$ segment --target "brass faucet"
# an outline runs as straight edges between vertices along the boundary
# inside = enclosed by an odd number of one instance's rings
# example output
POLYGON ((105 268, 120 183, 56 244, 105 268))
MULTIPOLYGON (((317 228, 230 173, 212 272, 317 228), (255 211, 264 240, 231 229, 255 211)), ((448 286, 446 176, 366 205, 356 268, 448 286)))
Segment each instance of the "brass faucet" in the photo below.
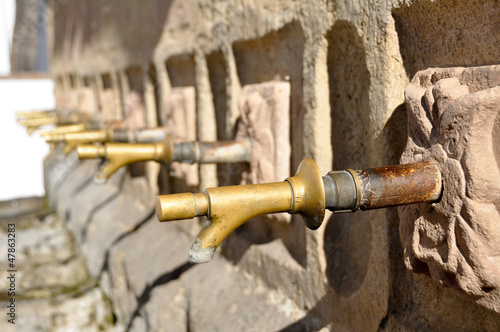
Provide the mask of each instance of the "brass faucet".
POLYGON ((92 159, 101 158, 107 160, 99 170, 94 179, 96 183, 105 183, 109 177, 121 167, 132 163, 144 161, 156 161, 168 165, 174 161, 192 163, 196 162, 201 163, 228 163, 247 162, 250 158, 250 149, 249 142, 245 141, 237 142, 192 142, 174 143, 170 135, 166 135, 165 139, 161 142, 149 143, 107 143, 103 145, 81 144, 77 146, 78 155, 80 159, 92 159))
POLYGON ((87 121, 87 117, 83 114, 75 112, 65 111, 54 111, 44 114, 39 112, 39 115, 18 117, 17 122, 21 125, 27 127, 29 133, 31 133, 43 126, 50 125, 58 125, 75 124, 87 121))
POLYGON ((26 111, 22 111, 16 112, 16 116, 17 120, 29 119, 45 117, 54 117, 67 116, 70 114, 77 113, 76 111, 72 111, 67 109, 53 109, 49 110, 42 110, 26 111))
POLYGON ((159 221, 168 221, 192 218, 199 216, 207 216, 208 220, 194 241, 189 251, 189 260, 193 263, 209 262, 220 243, 235 229, 250 219, 270 213, 287 212, 292 214, 297 213, 301 215, 307 227, 314 230, 321 226, 326 208, 336 213, 370 209, 425 202, 433 202, 439 199, 442 189, 440 169, 431 161, 361 170, 331 171, 324 178, 312 159, 306 158, 300 164, 295 176, 287 178, 284 182, 211 188, 207 189, 202 193, 187 193, 158 196, 156 200, 156 211, 159 221))
POLYGON ((89 130, 77 132, 68 133, 60 134, 48 134, 44 137, 47 143, 55 143, 60 141, 64 141, 65 145, 63 151, 66 155, 67 154, 74 150, 78 144, 96 142, 107 142, 112 141, 112 137, 113 129, 98 129, 96 130, 89 130))
POLYGON ((166 130, 163 128, 156 128, 135 130, 115 129, 108 128, 106 129, 100 129, 66 133, 50 133, 45 135, 45 139, 47 143, 55 143, 61 141, 65 141, 65 147, 63 151, 67 154, 73 150, 77 145, 87 143, 125 142, 135 143, 156 142, 164 140, 167 134, 166 130))
POLYGON ((18 122, 29 119, 41 118, 48 117, 56 116, 61 111, 57 110, 40 110, 38 111, 26 111, 16 112, 16 118, 18 122))
POLYGON ((34 111, 22 111, 16 112, 16 117, 19 118, 26 117, 30 117, 45 116, 54 112, 56 111, 54 110, 36 110, 34 111))
POLYGON ((37 133, 42 137, 47 137, 52 135, 56 135, 69 133, 78 132, 84 131, 86 128, 85 124, 81 123, 77 123, 79 124, 65 125, 58 126, 54 128, 41 131, 37 133))
POLYGON ((38 117, 34 118, 24 119, 18 120, 19 124, 28 128, 30 128, 30 127, 35 129, 46 125, 58 124, 59 121, 57 117, 38 117))

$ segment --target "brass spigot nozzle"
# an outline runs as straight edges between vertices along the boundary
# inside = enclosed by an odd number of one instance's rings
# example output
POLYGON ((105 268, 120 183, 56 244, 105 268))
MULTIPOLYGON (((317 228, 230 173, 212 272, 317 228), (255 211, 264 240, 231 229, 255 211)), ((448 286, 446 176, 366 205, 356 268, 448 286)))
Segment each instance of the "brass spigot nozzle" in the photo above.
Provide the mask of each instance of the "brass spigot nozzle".
POLYGON ((165 139, 167 134, 165 128, 156 128, 135 130, 119 129, 113 129, 109 128, 105 129, 87 130, 78 130, 71 132, 57 131, 57 128, 52 131, 43 134, 47 143, 54 143, 60 141, 64 141, 66 145, 64 149, 64 153, 68 154, 80 144, 96 143, 117 142, 141 143, 150 142, 159 142, 165 139))
POLYGON ((32 112, 20 112, 16 113, 16 120, 19 124, 23 125, 28 121, 39 119, 55 117, 57 112, 53 111, 34 111, 32 112))
POLYGON ((23 126, 28 127, 36 127, 36 128, 47 125, 68 124, 73 124, 81 122, 85 117, 84 115, 74 112, 69 113, 68 111, 63 113, 51 113, 46 116, 40 116, 24 118, 18 118, 18 123, 23 126))
POLYGON ((36 111, 22 111, 16 112, 16 117, 20 119, 21 118, 31 118, 48 116, 51 114, 53 114, 57 111, 53 110, 40 110, 36 111))
POLYGON ((314 230, 321 225, 326 209, 339 213, 416 203, 433 202, 439 199, 442 189, 441 174, 437 164, 431 161, 361 170, 357 171, 349 170, 329 172, 326 176, 322 177, 314 161, 306 157, 300 164, 296 175, 280 183, 233 186, 206 189, 204 193, 194 194, 188 193, 158 196, 156 200, 156 211, 159 221, 168 221, 193 218, 197 216, 207 216, 208 220, 194 241, 189 251, 189 260, 194 263, 201 263, 210 261, 217 247, 232 231, 250 219, 266 214, 280 212, 297 213, 301 214, 307 227, 314 230))
POLYGON ((250 219, 266 214, 282 212, 297 213, 302 215, 307 226, 312 229, 316 229, 321 225, 325 211, 325 193, 323 187, 322 177, 318 168, 312 159, 307 158, 302 161, 295 176, 288 178, 283 182, 262 184, 220 187, 206 189, 204 193, 196 194, 188 193, 158 196, 156 200, 156 208, 157 216, 160 221, 168 221, 192 218, 198 216, 207 215, 208 222, 199 233, 191 247, 189 254, 189 262, 198 263, 209 262, 220 243, 234 230, 250 219))
POLYGON ((101 158, 106 160, 104 164, 95 175, 94 179, 96 183, 105 183, 109 177, 117 171, 120 167, 137 162, 150 161, 167 162, 172 160, 172 141, 169 136, 165 141, 153 143, 136 143, 132 144, 126 143, 107 143, 103 145, 82 144, 77 146, 77 151, 79 159, 97 159, 101 158))
POLYGON ((65 141, 65 146, 63 151, 66 155, 75 149, 77 145, 85 143, 102 143, 112 141, 113 135, 113 129, 99 129, 97 130, 90 130, 70 133, 56 134, 48 134, 44 137, 47 143, 54 143, 60 141, 65 141))
MULTIPOLYGON (((248 141, 228 142, 184 142, 174 144, 171 135, 167 135, 163 141, 154 143, 107 143, 102 146, 88 145, 84 144, 78 145, 77 150, 80 159, 89 159, 102 158, 107 159, 104 167, 100 169, 95 178, 97 182, 102 183, 121 167, 131 163, 143 161, 154 161, 169 165, 174 161, 188 163, 231 163, 248 162, 250 158, 250 144, 248 141)), ((143 132, 141 137, 151 137, 151 135, 143 132)), ((115 131, 112 135, 116 135, 115 131)))
POLYGON ((41 131, 37 132, 41 137, 45 137, 53 135, 64 134, 73 132, 77 132, 84 131, 86 128, 85 124, 81 123, 77 124, 67 125, 64 125, 58 126, 54 128, 41 131))
POLYGON ((23 119, 18 121, 19 124, 26 127, 38 127, 46 125, 57 124, 59 123, 59 119, 56 117, 37 117, 35 118, 23 119))

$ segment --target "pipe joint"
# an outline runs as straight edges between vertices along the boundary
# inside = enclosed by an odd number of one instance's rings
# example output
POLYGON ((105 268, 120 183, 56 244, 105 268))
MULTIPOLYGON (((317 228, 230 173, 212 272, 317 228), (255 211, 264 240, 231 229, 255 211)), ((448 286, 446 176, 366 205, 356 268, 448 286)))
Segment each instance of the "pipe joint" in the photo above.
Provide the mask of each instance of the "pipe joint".
POLYGON ((323 178, 323 182, 325 190, 326 202, 326 208, 335 213, 340 213, 353 212, 358 209, 360 200, 360 192, 359 181, 357 181, 357 176, 350 170, 343 170, 341 171, 331 171, 323 178))

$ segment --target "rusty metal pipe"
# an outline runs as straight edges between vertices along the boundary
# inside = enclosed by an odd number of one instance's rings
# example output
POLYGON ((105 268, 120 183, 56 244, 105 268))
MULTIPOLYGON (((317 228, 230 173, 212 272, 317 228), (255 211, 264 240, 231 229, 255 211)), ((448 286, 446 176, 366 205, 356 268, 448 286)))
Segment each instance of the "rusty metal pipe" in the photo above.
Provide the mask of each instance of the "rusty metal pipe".
POLYGON ((351 212, 360 209, 365 210, 410 204, 436 201, 440 196, 442 188, 441 174, 437 164, 431 161, 410 164, 389 166, 355 171, 351 170, 329 172, 323 179, 326 197, 326 208, 335 212, 351 212))
POLYGON ((440 197, 442 190, 442 184, 441 173, 436 163, 432 162, 422 162, 417 163, 376 168, 358 171, 356 173, 359 178, 361 186, 361 193, 360 208, 364 210, 403 205, 427 202, 434 202, 440 197))
POLYGON ((249 162, 251 157, 250 143, 247 139, 243 141, 227 141, 205 142, 185 142, 174 144, 173 160, 186 163, 232 163, 249 162))

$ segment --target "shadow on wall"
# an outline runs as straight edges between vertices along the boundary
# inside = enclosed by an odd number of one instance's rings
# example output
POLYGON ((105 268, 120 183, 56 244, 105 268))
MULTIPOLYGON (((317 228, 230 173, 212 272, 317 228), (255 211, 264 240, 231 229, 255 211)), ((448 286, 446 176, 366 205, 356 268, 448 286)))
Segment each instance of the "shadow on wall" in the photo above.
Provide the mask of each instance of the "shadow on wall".
MULTIPOLYGON (((279 30, 271 32, 261 38, 237 42, 233 44, 233 51, 239 80, 242 86, 273 81, 290 82, 290 134, 290 142, 292 149, 290 174, 295 174, 296 169, 303 157, 302 127, 304 112, 302 101, 303 97, 303 59, 305 39, 304 32, 299 22, 291 22, 279 30)), ((305 267, 307 263, 305 228, 302 219, 298 216, 292 216, 291 224, 278 223, 270 218, 260 217, 248 222, 234 232, 237 237, 244 238, 244 242, 230 236, 227 242, 229 250, 224 249, 223 252, 230 260, 239 261, 250 245, 268 243, 277 239, 281 239, 288 252, 297 263, 305 267), (242 246, 242 242, 247 244, 242 246)), ((221 55, 213 54, 209 59, 215 75, 216 70, 223 73, 224 63, 220 60, 221 55)))
MULTIPOLYGON (((367 68, 363 42, 358 34, 355 26, 348 22, 338 21, 327 34, 328 46, 328 68, 330 91, 330 101, 332 121, 332 145, 334 153, 333 169, 360 168, 370 164, 371 151, 370 146, 370 133, 371 129, 369 96, 370 82, 370 74, 367 68)), ((327 261, 326 273, 330 286, 339 294, 347 296, 355 292, 362 285, 367 272, 371 250, 370 212, 351 214, 337 214, 332 216, 326 226, 324 238, 324 248, 327 261)))
POLYGON ((411 80, 417 71, 432 67, 472 66, 493 64, 498 63, 498 50, 500 43, 500 7, 495 0, 486 1, 452 0, 447 0, 436 2, 425 2, 407 7, 398 8, 393 10, 393 14, 396 24, 402 56, 407 74, 411 80))
MULTIPOLYGON (((158 119, 161 125, 170 128, 173 140, 179 142, 197 140, 197 121, 196 78, 196 66, 193 54, 180 54, 169 57, 164 63, 171 89, 166 97, 162 101, 162 107, 158 119)), ((170 173, 167 180, 169 188, 175 188, 177 192, 198 192, 199 178, 198 164, 192 164, 174 163, 170 165, 170 173)))
MULTIPOLYGON (((90 0, 86 1, 51 1, 47 3, 54 16, 54 41, 52 45, 57 48, 50 50, 52 57, 58 59, 70 59, 74 61, 84 52, 92 52, 100 57, 119 55, 120 49, 132 51, 139 58, 143 59, 145 63, 151 59, 154 49, 158 42, 164 27, 173 21, 179 20, 173 15, 169 15, 171 10, 175 11, 184 10, 182 17, 190 18, 190 8, 182 8, 182 1, 177 0, 161 1, 107 1, 90 0), (102 45, 104 40, 113 44, 102 45), (112 50, 113 54, 107 54, 106 50, 112 50), (134 47, 138 44, 142 47, 134 47)), ((113 62, 112 58, 107 60, 113 62)))
POLYGON ((231 124, 229 116, 230 108, 228 101, 228 85, 229 81, 228 64, 226 59, 222 51, 218 50, 207 55, 206 59, 209 73, 210 86, 211 88, 216 115, 217 127, 217 136, 219 140, 230 140, 234 138, 234 128, 231 128, 231 124))
POLYGON ((291 133, 290 140, 292 147, 291 174, 294 174, 303 157, 303 130, 302 126, 304 114, 302 85, 303 79, 303 59, 305 39, 303 30, 299 22, 291 22, 281 29, 268 34, 262 38, 234 43, 233 50, 239 78, 242 86, 249 84, 260 83, 270 81, 291 81, 290 106, 291 133))

